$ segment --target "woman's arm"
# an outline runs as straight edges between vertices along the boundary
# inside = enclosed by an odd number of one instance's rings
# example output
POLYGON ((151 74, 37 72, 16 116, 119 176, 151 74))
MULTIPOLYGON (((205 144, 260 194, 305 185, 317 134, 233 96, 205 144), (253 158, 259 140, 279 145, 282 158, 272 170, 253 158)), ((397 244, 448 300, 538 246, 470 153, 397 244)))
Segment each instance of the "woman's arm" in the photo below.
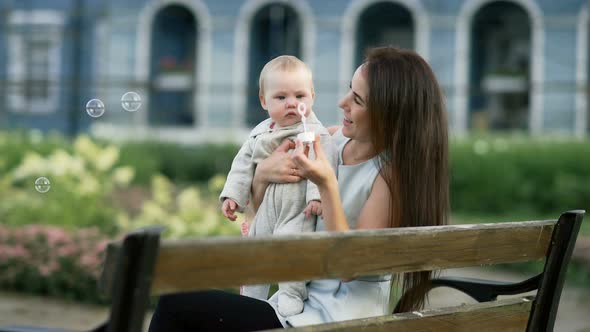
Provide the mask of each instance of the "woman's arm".
POLYGON ((305 146, 298 140, 296 147, 292 157, 298 168, 302 177, 308 179, 317 185, 320 194, 322 205, 322 214, 327 230, 332 231, 341 231, 350 230, 342 206, 338 185, 337 178, 330 162, 326 156, 322 147, 321 147, 319 135, 317 135, 313 145, 316 158, 312 160, 308 158, 310 146, 305 146))
POLYGON ((288 151, 295 148, 295 143, 288 139, 286 139, 275 150, 269 157, 259 163, 256 168, 252 182, 251 190, 252 194, 252 202, 255 212, 257 210, 263 200, 264 194, 269 183, 294 183, 302 180, 298 173, 297 168, 288 151))
POLYGON ((320 193, 322 208, 322 217, 328 231, 346 231, 350 229, 343 209, 336 176, 334 175, 333 179, 328 180, 328 182, 323 185, 317 185, 320 193))
MULTIPOLYGON (((379 174, 373 185, 372 191, 362 209, 357 221, 356 229, 370 229, 385 228, 389 227, 389 202, 389 190, 383 178, 379 174)), ((349 229, 342 205, 337 183, 324 186, 324 191, 320 187, 320 192, 322 203, 322 210, 324 221, 328 230, 343 231, 349 229)))
POLYGON ((377 175, 370 194, 365 204, 362 209, 357 221, 357 229, 366 229, 385 228, 390 227, 390 192, 385 181, 381 175, 377 175))
POLYGON ((332 126, 327 128, 326 128, 330 135, 334 135, 335 132, 339 130, 342 126, 332 126))
MULTIPOLYGON (((302 176, 314 182, 318 187, 320 193, 322 204, 322 213, 326 229, 332 231, 344 231, 350 229, 346 219, 342 205, 336 175, 325 155, 317 136, 314 142, 314 150, 316 153, 316 160, 311 160, 307 157, 309 148, 303 146, 301 142, 297 142, 297 147, 293 155, 293 159, 298 166, 302 176)), ((369 197, 364 205, 357 221, 357 229, 361 229, 384 228, 389 226, 389 209, 390 195, 389 190, 383 178, 379 174, 374 183, 369 197)))

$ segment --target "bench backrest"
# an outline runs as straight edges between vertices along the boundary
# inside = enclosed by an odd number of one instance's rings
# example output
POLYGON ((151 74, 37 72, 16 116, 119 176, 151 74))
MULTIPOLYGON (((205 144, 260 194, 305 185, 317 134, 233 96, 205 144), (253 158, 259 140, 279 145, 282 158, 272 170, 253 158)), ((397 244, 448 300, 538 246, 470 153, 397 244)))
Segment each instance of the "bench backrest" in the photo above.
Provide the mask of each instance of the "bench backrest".
MULTIPOLYGON (((483 303, 446 313, 459 322, 470 321, 477 322, 478 317, 492 323, 493 330, 518 321, 527 331, 552 331, 567 267, 585 211, 571 211, 562 214, 558 220, 536 221, 352 231, 344 232, 321 232, 288 236, 252 238, 208 238, 170 241, 158 239, 162 228, 148 228, 128 234, 122 242, 109 244, 102 282, 103 290, 111 294, 113 301, 108 331, 140 331, 150 296, 200 289, 236 287, 241 285, 327 278, 346 278, 376 274, 406 272, 522 262, 545 259, 544 269, 532 286, 539 289, 534 299, 516 299, 495 303, 483 303), (495 314, 500 315, 503 319, 488 320, 495 314)), ((348 322, 351 331, 360 326, 376 326, 376 330, 417 326, 411 324, 428 324, 429 317, 445 314, 444 310, 436 310, 420 317, 402 314, 348 322)), ((335 323, 332 327, 342 329, 342 323, 335 323)))

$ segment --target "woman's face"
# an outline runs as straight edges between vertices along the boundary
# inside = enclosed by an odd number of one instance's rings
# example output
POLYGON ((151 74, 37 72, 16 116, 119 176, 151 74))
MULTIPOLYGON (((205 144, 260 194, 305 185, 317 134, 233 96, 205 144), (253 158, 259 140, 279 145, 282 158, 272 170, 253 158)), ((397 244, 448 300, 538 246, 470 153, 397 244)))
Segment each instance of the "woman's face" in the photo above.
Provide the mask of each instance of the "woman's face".
POLYGON ((339 107, 344 110, 344 116, 342 132, 344 136, 361 141, 366 141, 370 139, 369 116, 367 112, 367 107, 368 87, 366 79, 366 73, 363 64, 356 69, 350 84, 350 89, 344 97, 339 101, 339 107))

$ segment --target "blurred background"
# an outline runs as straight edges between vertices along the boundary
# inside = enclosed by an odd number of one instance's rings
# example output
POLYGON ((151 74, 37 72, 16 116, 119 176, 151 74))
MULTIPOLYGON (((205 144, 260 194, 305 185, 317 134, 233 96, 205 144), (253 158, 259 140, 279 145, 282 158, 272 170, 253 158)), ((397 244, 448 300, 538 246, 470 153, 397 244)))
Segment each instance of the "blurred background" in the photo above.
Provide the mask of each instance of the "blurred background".
MULTIPOLYGON (((23 302, 24 293, 103 305, 107 301, 95 290, 106 241, 119 238, 125 231, 151 224, 167 225, 166 237, 240 235, 239 226, 222 218, 216 198, 224 184, 231 160, 252 127, 268 115, 258 105, 258 75, 265 62, 284 53, 298 56, 312 67, 317 95, 314 110, 324 125, 341 124, 343 112, 337 106, 366 47, 391 45, 415 50, 431 64, 445 95, 451 134, 451 185, 452 223, 494 222, 554 218, 567 209, 590 209, 590 116, 588 117, 590 2, 581 0, 0 0, 0 288, 8 300, 0 309, 0 323, 23 322, 39 316, 30 302, 23 302), (122 98, 126 92, 137 92, 139 110, 128 111, 122 98), (92 98, 101 100, 104 107, 86 106, 92 98)), ((569 309, 560 310, 561 322, 574 322, 558 331, 590 331, 584 314, 565 318, 561 311, 590 310, 590 222, 584 222, 567 278, 569 309)), ((484 277, 518 279, 513 273, 535 273, 540 265, 518 265, 484 272, 484 277)), ((59 317, 73 310, 72 306, 47 316, 59 317)), ((47 321, 58 326, 62 319, 47 321)))

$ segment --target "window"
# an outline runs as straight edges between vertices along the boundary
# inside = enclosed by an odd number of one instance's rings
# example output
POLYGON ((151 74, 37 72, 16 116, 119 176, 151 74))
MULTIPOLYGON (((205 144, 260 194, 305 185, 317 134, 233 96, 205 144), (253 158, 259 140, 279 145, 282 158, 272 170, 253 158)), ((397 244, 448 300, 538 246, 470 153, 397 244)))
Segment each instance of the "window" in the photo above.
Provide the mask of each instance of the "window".
POLYGON ((13 112, 24 113, 46 113, 53 112, 57 109, 58 101, 62 38, 63 16, 60 12, 45 10, 35 10, 33 11, 16 11, 11 13, 8 22, 8 109, 13 112))

